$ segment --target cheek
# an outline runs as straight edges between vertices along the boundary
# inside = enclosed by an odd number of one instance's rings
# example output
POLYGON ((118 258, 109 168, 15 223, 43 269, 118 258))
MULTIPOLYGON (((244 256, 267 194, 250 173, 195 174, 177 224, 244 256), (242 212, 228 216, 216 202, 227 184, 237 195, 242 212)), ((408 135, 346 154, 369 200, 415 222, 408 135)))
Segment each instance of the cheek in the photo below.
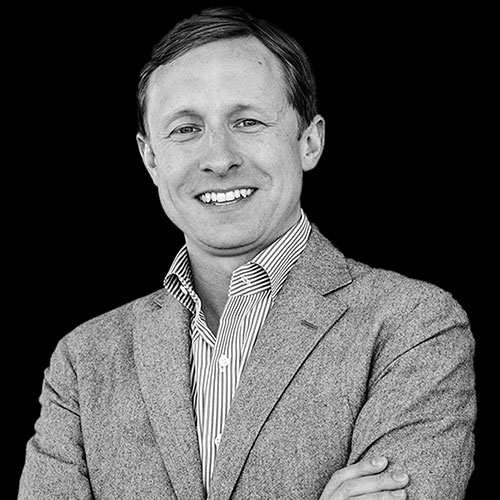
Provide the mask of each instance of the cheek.
POLYGON ((175 169, 162 165, 157 166, 158 172, 156 183, 159 198, 163 207, 169 218, 174 215, 175 207, 177 203, 176 199, 178 198, 179 189, 182 184, 180 177, 175 169))
POLYGON ((264 165, 265 164, 297 168, 297 164, 300 169, 300 144, 296 137, 285 131, 277 130, 253 138, 245 144, 242 144, 242 150, 251 158, 264 165))
POLYGON ((300 158, 300 151, 298 146, 298 142, 282 142, 269 145, 261 145, 258 149, 258 154, 261 159, 261 164, 267 166, 268 175, 273 178, 275 182, 281 185, 283 189, 292 190, 297 186, 297 182, 302 180, 302 168, 300 158))
POLYGON ((176 177, 178 176, 172 175, 170 171, 168 176, 163 171, 159 177, 158 186, 158 194, 160 202, 164 212, 170 221, 183 230, 185 217, 188 212, 183 204, 185 203, 186 199, 181 195, 183 182, 176 177))
POLYGON ((161 196, 166 197, 175 197, 176 193, 182 190, 183 186, 188 186, 192 184, 191 180, 194 170, 192 167, 193 160, 185 155, 180 154, 174 151, 164 152, 157 155, 157 168, 158 170, 157 183, 161 196))

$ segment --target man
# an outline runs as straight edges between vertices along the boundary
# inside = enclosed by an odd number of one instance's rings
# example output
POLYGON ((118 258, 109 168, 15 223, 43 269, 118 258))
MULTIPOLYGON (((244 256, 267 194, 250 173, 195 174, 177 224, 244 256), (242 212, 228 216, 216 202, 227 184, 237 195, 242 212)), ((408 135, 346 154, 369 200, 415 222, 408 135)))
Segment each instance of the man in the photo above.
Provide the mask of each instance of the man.
POLYGON ((433 286, 348 260, 308 220, 300 205, 303 173, 315 168, 323 151, 325 122, 317 112, 314 80, 309 62, 296 42, 281 30, 238 9, 211 9, 178 24, 157 46, 141 75, 138 94, 140 126, 137 138, 141 157, 158 190, 165 213, 184 234, 186 243, 172 263, 161 290, 86 323, 60 341, 46 373, 35 435, 29 442, 18 498, 139 499, 316 499, 327 500, 408 498, 418 500, 462 499, 473 465, 475 406, 472 339, 466 315, 450 295, 433 286))

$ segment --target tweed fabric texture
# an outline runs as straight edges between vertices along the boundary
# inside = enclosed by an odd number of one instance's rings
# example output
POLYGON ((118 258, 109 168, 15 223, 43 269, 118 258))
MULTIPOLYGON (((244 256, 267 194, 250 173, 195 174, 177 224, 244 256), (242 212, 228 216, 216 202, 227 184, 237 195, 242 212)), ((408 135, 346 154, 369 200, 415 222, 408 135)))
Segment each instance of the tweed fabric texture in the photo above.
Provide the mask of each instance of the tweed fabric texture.
MULTIPOLYGON (((340 468, 377 453, 388 457, 392 468, 404 467, 411 477, 407 498, 414 500, 462 500, 473 465, 476 406, 473 364, 474 342, 466 314, 449 294, 434 286, 348 260, 314 228, 307 247, 291 271, 260 332, 234 398, 216 460, 209 499, 214 500, 283 499, 317 499, 332 474, 340 468)), ((42 411, 33 437, 28 443, 19 496, 21 500, 72 498, 84 500, 170 499, 193 500, 205 499, 191 393, 189 353, 189 313, 172 297, 162 290, 83 324, 61 340, 46 371, 41 396, 42 411)))

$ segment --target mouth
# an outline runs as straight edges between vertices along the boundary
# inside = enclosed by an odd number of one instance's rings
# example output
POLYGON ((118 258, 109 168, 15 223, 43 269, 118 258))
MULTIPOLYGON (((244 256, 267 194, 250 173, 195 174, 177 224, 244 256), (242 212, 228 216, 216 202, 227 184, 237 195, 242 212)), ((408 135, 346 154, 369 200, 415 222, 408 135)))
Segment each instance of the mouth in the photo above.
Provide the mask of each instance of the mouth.
POLYGON ((218 206, 224 206, 238 203, 252 196, 257 190, 256 188, 239 188, 234 190, 224 191, 212 191, 203 193, 195 197, 204 204, 218 206))

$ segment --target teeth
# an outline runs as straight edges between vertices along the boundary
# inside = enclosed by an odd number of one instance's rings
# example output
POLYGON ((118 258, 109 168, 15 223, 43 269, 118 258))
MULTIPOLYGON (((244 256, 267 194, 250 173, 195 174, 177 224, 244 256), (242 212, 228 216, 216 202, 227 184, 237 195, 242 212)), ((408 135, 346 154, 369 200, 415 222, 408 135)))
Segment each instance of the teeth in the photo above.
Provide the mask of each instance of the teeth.
POLYGON ((256 190, 252 189, 244 188, 246 189, 237 189, 233 191, 223 192, 210 192, 204 193, 198 197, 203 202, 209 204, 220 204, 230 202, 232 202, 241 198, 245 198, 251 195, 256 190))

